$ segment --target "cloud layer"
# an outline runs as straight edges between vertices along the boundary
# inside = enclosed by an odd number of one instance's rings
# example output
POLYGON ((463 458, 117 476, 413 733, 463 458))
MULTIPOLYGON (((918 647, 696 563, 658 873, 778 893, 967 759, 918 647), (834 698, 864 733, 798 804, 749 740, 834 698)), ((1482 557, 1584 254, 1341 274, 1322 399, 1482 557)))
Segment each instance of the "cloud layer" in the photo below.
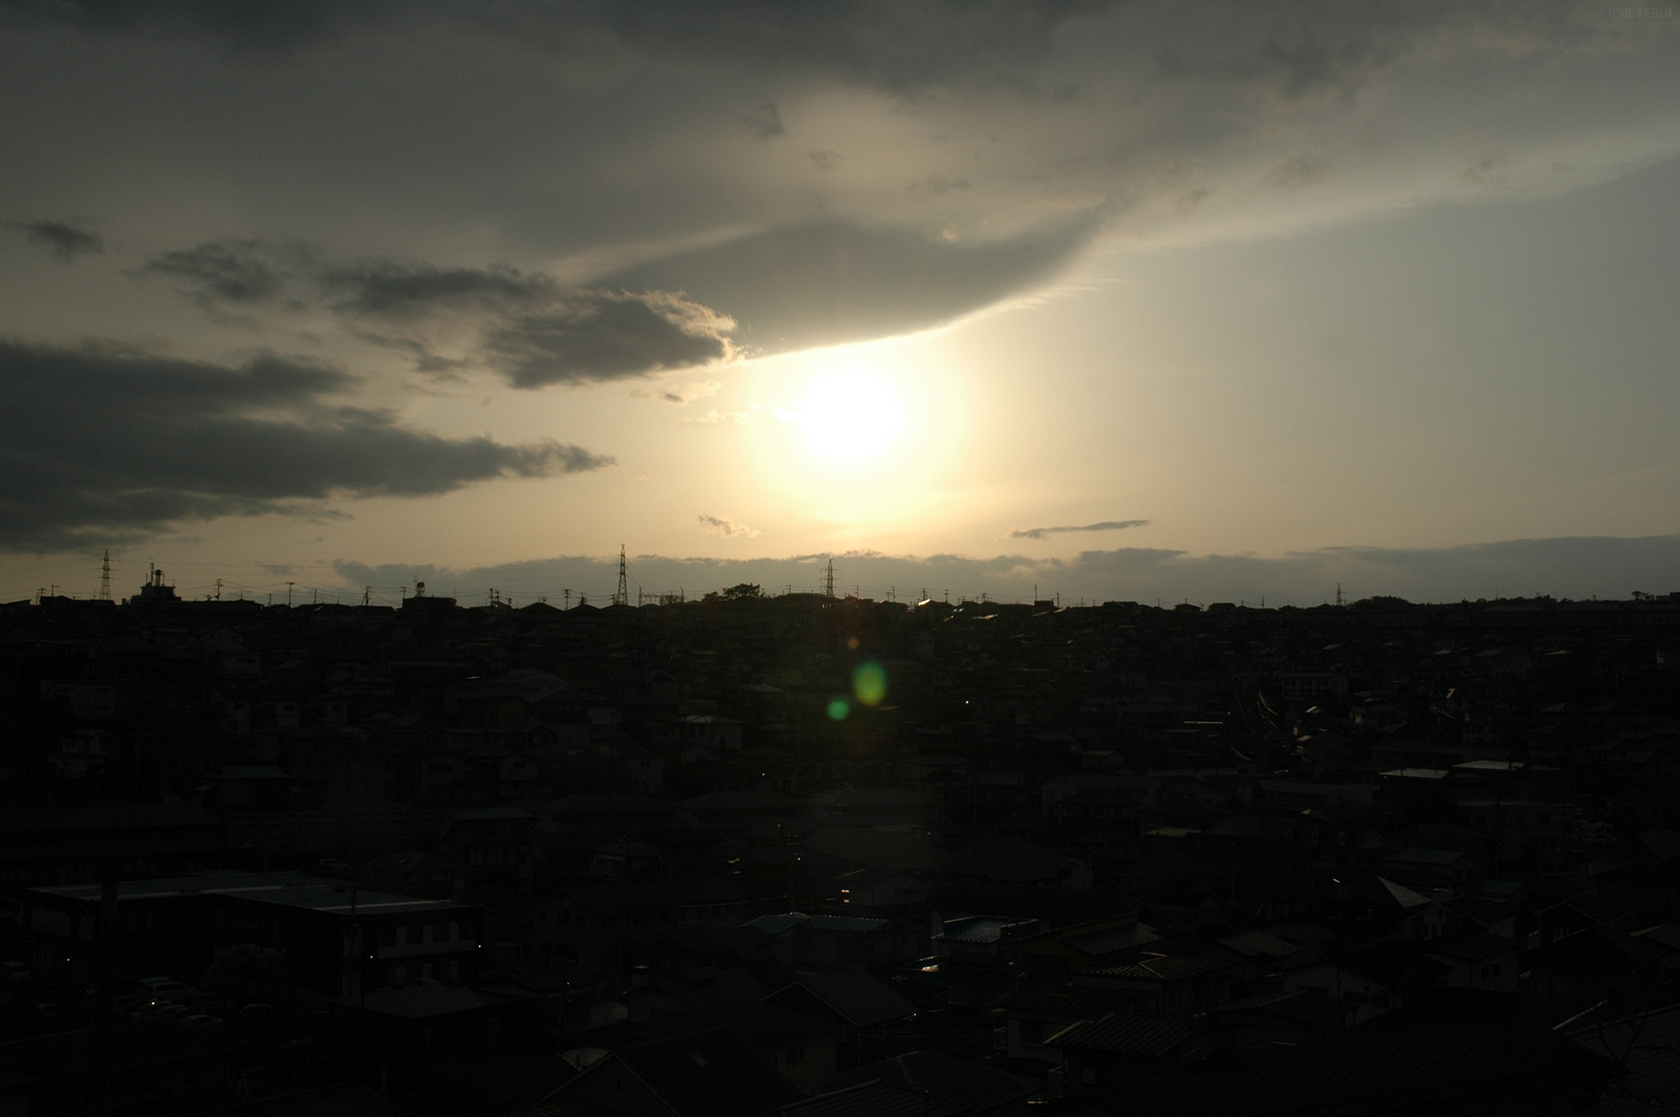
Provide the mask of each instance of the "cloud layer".
MULTIPOLYGON (((684 591, 691 597, 746 581, 771 591, 817 592, 828 559, 834 560, 837 587, 878 599, 914 600, 924 591, 934 597, 1029 601, 1059 593, 1063 604, 1123 599, 1152 604, 1231 602, 1310 605, 1334 601, 1338 583, 1349 600, 1390 594, 1421 603, 1544 594, 1579 599, 1594 596, 1624 598, 1634 590, 1656 593, 1680 590, 1680 535, 1637 538, 1579 537, 1507 541, 1449 548, 1332 548, 1269 558, 1246 555, 1192 555, 1180 550, 1135 548, 1085 552, 1065 561, 1007 554, 986 559, 952 555, 921 557, 860 553, 737 560, 636 555, 629 564, 631 582, 651 592, 684 591)), ((616 559, 573 556, 474 568, 338 563, 337 570, 350 586, 374 585, 392 593, 417 579, 444 581, 461 587, 464 595, 489 586, 528 595, 557 595, 561 588, 606 597, 616 580, 616 559)))
POLYGON ((612 459, 554 441, 509 446, 486 438, 451 439, 403 426, 393 415, 334 402, 356 386, 353 377, 327 366, 265 353, 232 368, 107 346, 72 349, 0 340, 0 394, 9 402, 0 411, 0 549, 54 550, 128 538, 184 520, 290 511, 338 495, 431 495, 498 477, 537 477, 602 468, 612 459))

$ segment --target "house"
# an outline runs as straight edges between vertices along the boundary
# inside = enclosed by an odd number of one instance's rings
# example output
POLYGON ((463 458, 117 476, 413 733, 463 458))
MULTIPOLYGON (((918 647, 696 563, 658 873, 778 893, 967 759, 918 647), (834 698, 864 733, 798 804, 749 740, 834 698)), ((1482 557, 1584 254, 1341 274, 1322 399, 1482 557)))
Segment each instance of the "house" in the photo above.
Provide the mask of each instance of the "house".
MULTIPOLYGON (((117 926, 122 934, 124 975, 202 972, 219 948, 249 943, 285 950, 291 982, 327 996, 356 1001, 365 992, 423 981, 458 982, 470 980, 478 960, 483 910, 474 906, 363 889, 335 880, 288 873, 209 873, 191 877, 119 882, 116 892, 117 926)), ((21 898, 22 921, 30 929, 32 970, 84 984, 93 979, 101 885, 77 885, 26 889, 21 898)))
POLYGON ((1139 1012, 1172 1015, 1189 1015, 1225 1003, 1231 999, 1231 960, 1219 958, 1146 954, 1133 963, 1096 967, 1081 971, 1072 978, 1077 983, 1103 987, 1124 994, 1126 1002, 1139 1012))
POLYGON ((1202 1057, 1205 1039, 1199 1023, 1187 1017, 1113 1011, 1097 1019, 1078 1022, 1046 1040, 1044 1045, 1060 1053, 1064 1061, 1060 1073, 1052 1077, 1052 1092, 1064 1097, 1079 1097, 1118 1085, 1133 1077, 1202 1057))
POLYGON ((1384 859, 1382 872, 1384 877, 1415 888, 1455 889, 1461 887, 1478 875, 1479 867, 1475 858, 1461 851, 1411 848, 1393 854, 1384 859))
POLYGON ((758 917, 747 924, 779 938, 792 939, 792 959, 796 964, 821 967, 877 966, 908 960, 918 956, 918 937, 915 928, 883 919, 851 916, 815 915, 794 912, 758 917))
POLYGON ((445 810, 437 853, 450 862, 453 872, 470 886, 519 890, 530 887, 535 859, 535 817, 516 806, 445 810))
POLYGON ((1532 976, 1524 992, 1533 1014, 1554 1026, 1601 1002, 1620 1012, 1630 1012, 1656 1004, 1667 994, 1662 984, 1664 958, 1668 952, 1659 945, 1604 926, 1594 926, 1541 945, 1524 956, 1523 963, 1532 976))
POLYGON ((899 993, 861 968, 803 976, 766 996, 764 1000, 769 1004, 834 1021, 842 1027, 842 1061, 850 1066, 880 1055, 895 1025, 915 1015, 916 1007, 899 993))
POLYGON ((700 748, 716 756, 724 752, 739 753, 743 746, 742 734, 743 728, 742 723, 733 719, 712 714, 694 714, 677 719, 676 728, 680 740, 684 745, 700 748))
POLYGON ((1266 1047, 1276 1044, 1298 1045, 1325 1041, 1346 1030, 1354 1005, 1314 989, 1265 991, 1216 1007, 1209 1012, 1208 1021, 1226 1032, 1232 1045, 1245 1048, 1266 1047))
POLYGON ((1427 957, 1406 944, 1381 944, 1333 957, 1288 971, 1283 976, 1283 987, 1289 991, 1313 989, 1355 1006, 1349 1024, 1359 1024, 1401 1006, 1414 986, 1440 980, 1451 967, 1427 957))
POLYGON ((1126 1117, 1189 1117, 1206 1113, 1229 1117, 1295 1117, 1303 1112, 1328 1117, 1382 1114, 1386 1117, 1432 1117, 1439 1114, 1593 1112, 1603 1089, 1618 1075, 1617 1065, 1548 1030, 1507 1020, 1479 1020, 1408 1029, 1356 1030, 1322 1044, 1299 1046, 1276 1045, 1198 1067, 1196 1074, 1130 1079, 1098 1095, 1108 1112, 1126 1117))
MULTIPOLYGON (((845 1112, 836 1105, 840 1091, 873 1087, 878 1091, 869 1097, 867 1108, 850 1112, 922 1114, 932 1112, 955 1117, 1011 1117, 1028 1112, 1026 1100, 1039 1092, 1035 1083, 995 1067, 934 1052, 916 1051, 845 1071, 820 1084, 817 1098, 785 1108, 784 1117, 827 1117, 845 1112)), ((845 1099, 850 1106, 865 1101, 863 1096, 845 1099)))
POLYGON ((1511 938, 1479 932, 1451 939, 1434 941, 1428 946, 1427 956, 1448 966, 1445 982, 1449 987, 1509 993, 1514 993, 1518 990, 1520 969, 1517 946, 1511 938))
POLYGON ((994 1009, 994 1048, 1011 1059, 1036 1059, 1056 1067, 1063 1063, 1063 1053, 1045 1042, 1075 1023, 1100 1017, 1119 1006, 1122 1001, 1107 990, 1085 986, 1072 986, 1060 981, 1040 982, 1032 983, 1005 996, 994 1009), (1003 1019, 1002 1035, 998 1034, 997 1022, 1000 1015, 1003 1019))
POLYGON ((980 915, 943 921, 941 930, 933 936, 932 945, 935 953, 941 956, 951 955, 972 961, 996 961, 1009 951, 1012 945, 1038 934, 1042 925, 1038 919, 1021 919, 1005 916, 988 916, 980 915))
POLYGON ((654 1012, 637 1028, 654 1036, 679 1036, 723 1028, 731 1032, 746 1047, 799 1090, 810 1093, 838 1071, 838 1050, 842 1029, 835 1022, 760 1001, 739 1001, 712 1006, 703 1012, 654 1012))
POLYGON ((707 1031, 652 1040, 612 1051, 589 1066, 579 1076, 545 1096, 539 1104, 638 1117, 758 1117, 776 1112, 799 1097, 799 1091, 726 1027, 707 1031))

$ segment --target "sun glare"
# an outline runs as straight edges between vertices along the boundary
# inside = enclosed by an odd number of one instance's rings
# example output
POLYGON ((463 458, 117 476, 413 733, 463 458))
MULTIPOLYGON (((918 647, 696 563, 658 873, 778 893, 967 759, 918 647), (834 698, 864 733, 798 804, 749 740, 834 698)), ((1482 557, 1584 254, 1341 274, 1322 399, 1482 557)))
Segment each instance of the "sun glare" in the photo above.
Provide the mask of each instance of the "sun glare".
POLYGON ((857 463, 877 458, 890 449, 896 440, 902 424, 902 414, 893 386, 875 374, 859 370, 836 373, 817 381, 797 411, 778 410, 777 418, 801 427, 808 448, 819 457, 838 463, 857 463))

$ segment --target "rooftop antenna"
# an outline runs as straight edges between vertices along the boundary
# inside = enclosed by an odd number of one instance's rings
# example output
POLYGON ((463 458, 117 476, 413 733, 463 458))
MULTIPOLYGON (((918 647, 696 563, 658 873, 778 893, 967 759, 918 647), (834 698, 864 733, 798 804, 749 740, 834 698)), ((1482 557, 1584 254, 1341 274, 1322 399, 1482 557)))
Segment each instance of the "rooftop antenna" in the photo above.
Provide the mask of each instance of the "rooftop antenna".
POLYGON ((823 595, 828 598, 832 599, 835 595, 834 586, 834 576, 833 561, 831 557, 827 563, 823 581, 823 595))
POLYGON ((99 596, 101 600, 109 600, 111 596, 110 586, 111 570, 111 564, 108 548, 105 548, 101 569, 101 578, 99 596))
POLYGON ((614 598, 614 604, 628 605, 627 575, 625 547, 622 543, 619 557, 617 589, 614 598))

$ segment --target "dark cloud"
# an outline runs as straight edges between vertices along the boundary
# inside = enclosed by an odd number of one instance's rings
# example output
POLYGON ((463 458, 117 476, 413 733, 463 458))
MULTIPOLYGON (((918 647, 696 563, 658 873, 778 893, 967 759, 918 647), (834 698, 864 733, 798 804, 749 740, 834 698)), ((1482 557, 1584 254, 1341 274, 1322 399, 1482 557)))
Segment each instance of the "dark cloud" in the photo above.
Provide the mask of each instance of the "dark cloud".
MULTIPOLYGON (((394 335, 441 313, 461 313, 478 332, 477 355, 519 389, 620 379, 725 360, 735 352, 730 332, 763 353, 898 335, 937 326, 1044 281, 1056 273, 1097 231, 1100 215, 1092 212, 1055 226, 1003 239, 967 242, 901 227, 868 227, 848 220, 808 223, 750 235, 721 245, 660 258, 602 277, 586 287, 565 286, 547 274, 504 266, 443 268, 423 263, 371 262, 337 265, 315 246, 244 240, 214 241, 152 257, 135 274, 169 275, 205 309, 275 303, 323 302, 341 315, 383 324, 374 333, 390 348, 412 350, 428 374, 454 374, 459 367, 426 338, 394 335)), ((965 187, 967 181, 938 179, 939 191, 965 187)))
POLYGON ((128 33, 160 29, 208 33, 240 48, 273 51, 289 51, 331 38, 350 26, 382 20, 398 8, 391 0, 133 0, 0 0, 0 10, 17 19, 71 24, 93 32, 128 33))
POLYGON ((1085 532, 1101 532, 1126 529, 1150 525, 1151 520, 1137 519, 1135 520, 1100 522, 1086 525, 1045 527, 1015 530, 1010 533, 1010 538, 1024 538, 1038 540, 1054 534, 1085 532))
POLYGON ((268 247, 253 239, 202 243, 191 249, 170 251, 147 260, 134 275, 162 275, 181 281, 184 289, 203 308, 212 309, 222 304, 250 305, 274 300, 282 292, 284 277, 271 261, 268 247))
POLYGON ((414 317, 447 306, 487 305, 504 307, 525 305, 556 294, 559 286, 548 276, 499 265, 482 268, 439 268, 424 264, 412 265, 381 263, 320 270, 315 279, 330 293, 341 296, 332 309, 355 315, 394 317, 414 317))
POLYGON ((590 290, 572 293, 544 312, 517 317, 486 331, 483 348, 489 360, 518 389, 637 377, 656 371, 701 365, 730 357, 733 347, 725 335, 735 324, 702 305, 680 295, 654 291, 639 293, 590 290))
POLYGON ((477 362, 440 353, 429 337, 410 334, 441 313, 461 315, 476 335, 476 357, 520 389, 622 379, 711 363, 735 352, 726 334, 735 327, 731 319, 678 293, 655 290, 635 292, 568 287, 542 272, 524 272, 510 266, 440 268, 429 264, 380 261, 343 265, 325 262, 318 247, 302 244, 275 246, 256 240, 228 240, 153 256, 134 275, 158 274, 177 278, 195 302, 213 312, 228 304, 251 305, 284 301, 293 310, 316 302, 373 327, 356 331, 363 340, 408 355, 419 372, 441 380, 459 379, 462 370, 477 362))
POLYGON ((71 349, 0 340, 0 391, 9 402, 0 413, 0 547, 17 551, 58 549, 154 531, 180 520, 281 511, 340 495, 434 495, 502 476, 535 477, 602 468, 612 459, 552 441, 511 446, 483 438, 452 439, 405 427, 388 413, 345 406, 330 399, 356 385, 352 377, 328 367, 265 353, 236 368, 158 356, 107 345, 71 349))
MULTIPOLYGON (((833 557, 837 584, 862 587, 864 595, 880 599, 895 591, 899 601, 910 601, 924 589, 935 595, 1029 601, 1034 595, 1060 594, 1062 602, 1124 600, 1153 604, 1232 602, 1311 605, 1333 601, 1338 582, 1350 599, 1392 595, 1422 602, 1548 594, 1564 598, 1625 597, 1634 589, 1657 593, 1678 589, 1673 571, 1680 569, 1680 535, 1637 538, 1593 537, 1505 541, 1458 547, 1405 549, 1334 548, 1269 558, 1246 555, 1191 555, 1181 550, 1133 548, 1085 552, 1069 560, 1049 560, 1013 555, 980 558, 952 555, 919 557, 860 552, 739 560, 639 555, 628 564, 632 582, 652 592, 686 591, 690 597, 748 581, 776 590, 816 591, 828 558, 833 557)), ((492 586, 523 594, 556 594, 563 586, 606 599, 616 583, 616 558, 573 556, 486 567, 451 569, 340 563, 337 570, 351 586, 395 587, 415 580, 450 580, 464 589, 492 586)))
POLYGON ((702 6, 680 0, 640 0, 634 3, 597 3, 592 0, 509 0, 491 6, 465 0, 300 0, 289 2, 206 0, 0 0, 0 11, 25 20, 67 23, 106 33, 164 29, 209 34, 239 49, 286 53, 314 46, 352 29, 426 21, 477 27, 562 54, 594 49, 603 37, 650 52, 710 56, 727 62, 798 71, 814 70, 893 90, 912 90, 957 77, 1009 74, 1047 50, 1057 27, 1072 17, 1112 8, 1116 0, 991 0, 981 5, 964 0, 836 0, 824 4, 790 5, 771 0, 715 0, 702 6))
POLYGON ((104 249, 103 239, 96 233, 73 222, 56 220, 8 222, 8 227, 24 232, 30 241, 45 246, 62 261, 69 262, 78 255, 86 253, 102 253, 104 249))
POLYGON ((772 103, 765 103, 744 118, 743 123, 750 132, 762 141, 786 135, 786 130, 776 105, 772 103))
POLYGON ((603 278, 600 285, 627 289, 680 290, 709 307, 715 307, 740 322, 739 339, 757 350, 769 352, 857 341, 930 328, 982 308, 1052 277, 1098 229, 1096 213, 1059 226, 989 242, 952 241, 905 228, 873 228, 846 221, 825 221, 779 229, 637 265, 603 278))

